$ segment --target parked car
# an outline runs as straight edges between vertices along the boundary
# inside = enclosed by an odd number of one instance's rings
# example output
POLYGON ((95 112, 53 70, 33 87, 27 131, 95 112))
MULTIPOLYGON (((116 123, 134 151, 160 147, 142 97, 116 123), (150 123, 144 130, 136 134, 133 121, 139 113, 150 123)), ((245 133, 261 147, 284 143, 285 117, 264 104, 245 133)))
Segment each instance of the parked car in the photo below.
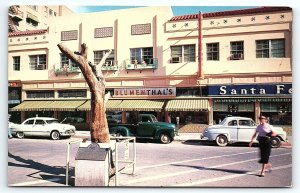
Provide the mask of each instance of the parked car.
MULTIPOLYGON (((204 130, 202 136, 201 134, 201 139, 203 140, 214 141, 220 146, 225 146, 230 143, 241 142, 250 142, 255 130, 257 126, 255 122, 250 118, 242 117, 226 117, 220 124, 216 125, 210 126, 204 130)), ((280 127, 273 127, 274 130, 277 134, 277 136, 271 138, 271 143, 272 147, 278 147, 280 146, 282 141, 287 141, 287 136, 285 131, 280 127)))
POLYGON ((69 137, 75 134, 76 128, 72 125, 59 123, 57 119, 53 118, 45 117, 33 117, 35 118, 30 118, 25 120, 23 123, 19 124, 15 124, 11 126, 11 131, 12 135, 17 137, 19 138, 23 138, 26 136, 40 136, 49 137, 54 140, 58 140, 61 136, 69 137))
POLYGON ((164 122, 158 122, 155 116, 151 114, 139 114, 136 123, 134 123, 134 122, 130 124, 128 123, 124 124, 120 123, 115 124, 111 123, 108 123, 109 127, 110 134, 118 136, 134 136, 138 138, 159 139, 161 143, 168 144, 166 143, 171 143, 174 139, 176 132, 175 128, 175 124, 168 123, 164 122))

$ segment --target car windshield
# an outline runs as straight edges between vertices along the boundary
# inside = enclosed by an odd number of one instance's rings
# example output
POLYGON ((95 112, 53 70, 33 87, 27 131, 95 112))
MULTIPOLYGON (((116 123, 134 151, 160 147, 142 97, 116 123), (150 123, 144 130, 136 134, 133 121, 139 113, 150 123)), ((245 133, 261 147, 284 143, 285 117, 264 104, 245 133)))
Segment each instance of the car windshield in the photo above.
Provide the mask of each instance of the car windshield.
POLYGON ((55 123, 59 123, 57 119, 53 119, 49 120, 46 120, 45 119, 46 123, 50 124, 55 123))
POLYGON ((224 125, 227 120, 226 118, 222 120, 219 124, 220 125, 224 125))
POLYGON ((153 121, 154 122, 158 122, 157 118, 153 115, 151 115, 151 117, 153 121))

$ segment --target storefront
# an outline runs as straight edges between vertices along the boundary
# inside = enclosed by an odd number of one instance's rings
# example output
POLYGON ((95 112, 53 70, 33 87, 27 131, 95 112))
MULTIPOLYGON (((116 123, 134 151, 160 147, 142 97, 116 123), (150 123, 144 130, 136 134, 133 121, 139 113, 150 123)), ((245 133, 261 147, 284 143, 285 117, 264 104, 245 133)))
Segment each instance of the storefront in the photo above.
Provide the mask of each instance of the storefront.
POLYGON ((9 109, 14 107, 20 104, 21 102, 21 85, 20 81, 16 81, 12 82, 9 82, 8 84, 8 112, 10 116, 9 119, 9 121, 16 123, 20 123, 21 121, 20 117, 20 112, 13 112, 9 110, 9 109))
POLYGON ((217 85, 209 86, 208 91, 209 96, 213 99, 213 117, 214 123, 219 123, 223 119, 228 116, 243 116, 252 118, 257 121, 258 121, 257 117, 262 114, 268 118, 270 123, 274 125, 292 125, 292 84, 258 84, 256 85, 217 85))

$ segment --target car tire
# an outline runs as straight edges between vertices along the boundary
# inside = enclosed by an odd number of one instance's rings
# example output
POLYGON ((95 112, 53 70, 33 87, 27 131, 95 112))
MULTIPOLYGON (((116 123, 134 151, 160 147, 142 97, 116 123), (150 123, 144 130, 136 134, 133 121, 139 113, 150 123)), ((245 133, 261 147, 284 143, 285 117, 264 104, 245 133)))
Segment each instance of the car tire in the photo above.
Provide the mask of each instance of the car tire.
MULTIPOLYGON (((114 135, 117 137, 123 137, 122 133, 118 132, 114 135)), ((117 142, 123 141, 120 139, 116 139, 117 142)))
POLYGON ((281 139, 278 137, 273 137, 270 139, 271 147, 274 148, 279 148, 281 145, 281 139))
POLYGON ((218 137, 217 135, 216 141, 217 145, 221 147, 224 147, 228 145, 228 138, 224 135, 219 135, 218 137))
POLYGON ((58 131, 52 131, 50 135, 51 139, 54 140, 59 140, 60 139, 60 135, 58 131))
POLYGON ((160 138, 159 138, 161 143, 166 144, 171 143, 171 141, 172 141, 170 136, 168 134, 164 133, 163 132, 160 136, 160 138))
POLYGON ((16 135, 19 139, 23 139, 25 136, 23 132, 17 132, 16 135))

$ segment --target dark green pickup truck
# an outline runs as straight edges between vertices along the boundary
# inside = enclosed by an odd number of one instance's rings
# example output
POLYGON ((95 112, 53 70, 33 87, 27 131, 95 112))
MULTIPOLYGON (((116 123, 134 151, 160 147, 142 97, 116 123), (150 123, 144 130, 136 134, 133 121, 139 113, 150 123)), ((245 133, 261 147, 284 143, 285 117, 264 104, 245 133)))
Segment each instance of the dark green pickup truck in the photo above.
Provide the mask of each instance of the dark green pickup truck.
POLYGON ((108 124, 109 128, 110 134, 117 136, 134 136, 138 138, 140 138, 159 139, 161 143, 167 144, 172 142, 174 139, 176 133, 175 126, 174 124, 163 122, 158 122, 155 116, 151 114, 140 114, 139 116, 138 114, 138 119, 137 124, 133 124, 111 123, 108 124))

